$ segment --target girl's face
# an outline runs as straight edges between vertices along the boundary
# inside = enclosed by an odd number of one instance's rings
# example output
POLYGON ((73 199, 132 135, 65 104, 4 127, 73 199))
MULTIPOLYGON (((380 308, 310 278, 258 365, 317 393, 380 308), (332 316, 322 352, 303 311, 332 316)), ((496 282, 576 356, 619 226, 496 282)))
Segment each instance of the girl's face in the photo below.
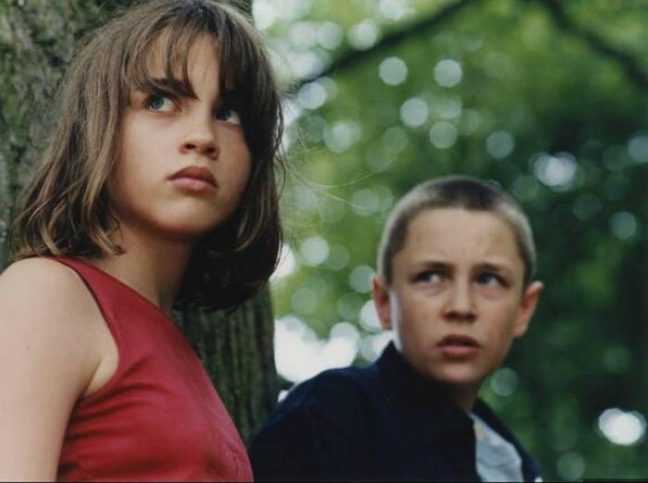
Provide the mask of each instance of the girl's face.
POLYGON ((130 102, 123 115, 121 133, 120 156, 107 184, 113 208, 122 229, 175 240, 192 241, 214 228, 228 218, 237 207, 245 190, 251 170, 251 157, 236 108, 229 99, 228 93, 220 89, 218 55, 212 38, 205 36, 194 44, 188 54, 188 85, 183 84, 181 72, 174 78, 166 78, 160 52, 153 48, 150 61, 150 72, 155 79, 156 87, 147 92, 134 89, 130 94, 130 102))

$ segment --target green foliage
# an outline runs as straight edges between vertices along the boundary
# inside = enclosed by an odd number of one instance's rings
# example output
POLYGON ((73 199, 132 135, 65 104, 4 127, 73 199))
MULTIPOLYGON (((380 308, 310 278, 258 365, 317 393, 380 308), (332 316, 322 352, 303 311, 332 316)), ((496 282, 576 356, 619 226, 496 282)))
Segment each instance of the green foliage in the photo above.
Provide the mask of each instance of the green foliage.
MULTIPOLYGON (((324 338, 335 323, 350 320, 366 338, 375 331, 360 322, 358 311, 369 298, 368 285, 356 280, 375 265, 375 253, 382 225, 395 200, 415 184, 434 176, 460 172, 495 180, 519 199, 531 219, 539 249, 539 276, 548 286, 530 333, 514 347, 505 371, 484 385, 484 394, 544 464, 548 479, 646 477, 646 436, 632 447, 612 444, 599 430, 599 417, 606 409, 616 407, 648 415, 648 385, 646 279, 648 144, 646 78, 643 71, 648 69, 647 2, 490 0, 468 2, 444 21, 394 44, 382 44, 380 39, 405 29, 450 7, 454 2, 314 0, 301 18, 277 19, 265 33, 286 61, 285 77, 294 77, 304 56, 315 54, 327 76, 298 90, 292 101, 299 118, 290 126, 293 155, 298 161, 298 175, 287 202, 287 216, 292 223, 289 242, 299 268, 274 284, 276 316, 296 314, 324 338), (409 5, 410 14, 393 21, 388 5, 409 5), (332 72, 325 72, 328 64, 352 53, 354 61, 332 72), (326 38, 324 25, 338 25, 339 46, 326 38), (365 45, 353 37, 362 23, 371 25, 365 45), (405 63, 407 77, 398 83, 400 62, 382 63, 393 56, 405 63), (324 254, 309 255, 309 246, 322 246, 321 239, 325 240, 324 254), (309 30, 319 31, 319 42, 309 37, 309 30), (317 101, 323 87, 326 99, 317 101), (371 42, 371 28, 378 36, 371 42)), ((365 363, 362 351, 355 362, 365 363)))

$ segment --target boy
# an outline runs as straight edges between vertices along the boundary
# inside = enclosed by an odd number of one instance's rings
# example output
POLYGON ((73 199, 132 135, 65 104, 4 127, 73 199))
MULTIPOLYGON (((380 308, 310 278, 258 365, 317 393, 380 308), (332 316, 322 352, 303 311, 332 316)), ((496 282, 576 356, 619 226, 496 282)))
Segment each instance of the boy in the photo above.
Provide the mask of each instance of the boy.
POLYGON ((477 395, 482 382, 501 365, 514 338, 524 335, 544 285, 534 280, 535 250, 528 220, 516 202, 493 185, 465 176, 437 179, 416 187, 399 202, 387 222, 379 250, 378 273, 373 282, 373 297, 382 328, 393 331, 394 339, 375 364, 365 368, 347 368, 327 371, 297 386, 270 417, 249 449, 255 474, 258 480, 287 479, 439 480, 530 481, 538 479, 538 466, 477 395))

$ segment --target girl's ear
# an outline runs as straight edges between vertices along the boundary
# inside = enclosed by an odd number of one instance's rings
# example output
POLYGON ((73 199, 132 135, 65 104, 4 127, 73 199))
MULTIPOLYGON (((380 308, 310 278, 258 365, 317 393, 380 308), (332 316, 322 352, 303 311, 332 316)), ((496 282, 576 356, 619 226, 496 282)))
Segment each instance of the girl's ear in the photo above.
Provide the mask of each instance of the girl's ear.
POLYGON ((544 288, 544 284, 539 281, 535 281, 528 286, 523 294, 515 324, 513 333, 515 337, 520 337, 526 333, 532 316, 537 306, 541 294, 544 288))
POLYGON ((391 311, 389 290, 389 286, 384 278, 379 275, 375 275, 372 281, 372 293, 375 306, 381 326, 385 330, 392 330, 391 315, 391 311))

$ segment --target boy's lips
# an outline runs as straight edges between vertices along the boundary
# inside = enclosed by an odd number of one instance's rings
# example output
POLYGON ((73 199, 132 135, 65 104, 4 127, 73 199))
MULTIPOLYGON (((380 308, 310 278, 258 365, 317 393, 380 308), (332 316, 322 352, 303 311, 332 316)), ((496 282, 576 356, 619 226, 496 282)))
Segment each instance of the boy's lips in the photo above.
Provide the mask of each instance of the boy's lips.
POLYGON ((456 359, 460 359, 472 357, 478 353, 481 347, 478 341, 472 337, 461 334, 451 334, 444 337, 437 343, 437 347, 445 357, 456 359))

